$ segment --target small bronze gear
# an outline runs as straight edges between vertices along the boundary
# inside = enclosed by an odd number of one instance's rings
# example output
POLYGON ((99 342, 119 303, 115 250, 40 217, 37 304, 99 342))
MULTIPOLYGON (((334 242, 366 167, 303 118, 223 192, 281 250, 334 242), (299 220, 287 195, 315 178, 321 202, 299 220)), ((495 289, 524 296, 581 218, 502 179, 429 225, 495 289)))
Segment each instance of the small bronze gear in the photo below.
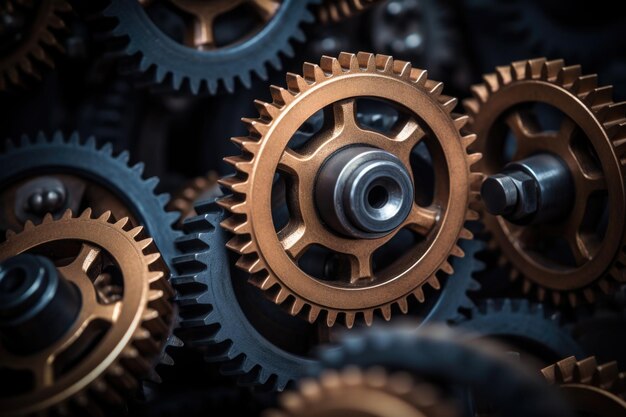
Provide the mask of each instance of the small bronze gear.
POLYGON ((340 371, 334 370, 326 370, 316 379, 306 379, 300 382, 298 391, 283 393, 279 399, 282 409, 267 411, 263 417, 318 417, 343 415, 353 417, 396 417, 400 415, 415 417, 450 417, 459 415, 458 410, 450 403, 444 400, 436 388, 428 384, 416 382, 409 373, 403 372, 388 373, 384 368, 374 367, 363 370, 357 367, 348 367, 340 371))
POLYGON ((542 373, 549 383, 559 386, 573 406, 575 411, 583 415, 595 415, 605 417, 621 417, 626 415, 626 373, 619 372, 616 361, 598 365, 594 356, 579 361, 574 357, 569 357, 543 369, 542 373))
MULTIPOLYGON (((467 148, 474 139, 472 135, 462 137, 459 131, 466 123, 467 117, 451 115, 457 99, 442 94, 443 84, 427 79, 426 71, 412 68, 410 64, 380 55, 343 53, 337 58, 323 57, 320 66, 304 63, 304 76, 287 74, 288 89, 272 86, 273 103, 256 102, 261 117, 245 120, 251 135, 232 139, 245 152, 240 156, 224 158, 238 170, 235 176, 223 178, 219 182, 235 193, 218 202, 233 214, 221 223, 224 228, 235 234, 226 246, 241 255, 236 265, 251 274, 251 282, 265 291, 275 303, 281 304, 293 315, 302 314, 313 324, 323 311, 326 325, 333 326, 338 317, 350 328, 359 314, 368 325, 377 310, 389 321, 394 304, 405 314, 408 310, 408 298, 413 295, 420 303, 424 301, 424 284, 439 290, 438 271, 453 273, 448 256, 465 256, 457 244, 460 238, 471 239, 472 235, 464 226, 466 220, 475 220, 479 215, 468 206, 478 193, 469 190, 481 175, 470 173, 469 166, 481 158, 479 154, 468 154, 467 148), (327 162, 346 150, 357 152, 361 146, 391 156, 397 168, 407 176, 408 187, 398 194, 407 206, 406 213, 386 232, 361 238, 360 232, 346 237, 320 215, 320 207, 337 207, 330 199, 319 198, 320 172, 331 164, 327 162), (356 118, 356 101, 359 97, 376 98, 397 106, 410 115, 390 132, 383 134, 358 125, 356 118), (413 200, 413 178, 410 155, 419 142, 425 143, 432 154, 435 183, 433 203, 423 207, 413 200), (328 280, 321 280, 305 272, 298 263, 305 252, 316 245, 327 249, 345 262, 328 280), (394 263, 375 272, 371 256, 404 228, 420 236, 420 241, 404 254, 397 256, 394 263), (286 188, 290 219, 283 228, 275 224, 272 215, 272 194, 275 172, 288 178, 286 188), (325 111, 325 127, 300 148, 290 148, 290 140, 298 128, 310 117, 320 110, 325 111)), ((353 188, 364 205, 372 195, 369 182, 353 188)))
POLYGON ((22 35, 12 42, 4 46, 4 51, 0 50, 0 91, 5 90, 9 84, 18 85, 22 84, 24 80, 24 75, 38 79, 40 75, 37 65, 43 64, 51 69, 54 65, 49 52, 50 49, 63 50, 55 35, 57 31, 65 29, 65 23, 62 17, 63 14, 71 11, 71 7, 66 0, 43 0, 35 2, 28 0, 8 0, 0 4, 0 13, 12 14, 21 9, 27 14, 32 14, 32 18, 28 20, 20 31, 22 35))
POLYGON ((220 196, 221 192, 219 188, 218 180, 218 176, 215 171, 211 171, 207 175, 203 176, 197 177, 186 183, 179 191, 175 193, 166 207, 166 211, 178 211, 181 215, 177 225, 180 227, 185 219, 196 215, 194 205, 201 200, 220 196))
POLYGON ((338 22, 361 12, 367 8, 372 6, 377 3, 381 2, 381 0, 324 0, 318 7, 317 13, 318 19, 321 23, 325 23, 338 22))
POLYGON ((142 238, 142 227, 130 228, 126 217, 114 223, 109 222, 110 214, 106 213, 96 219, 91 217, 91 210, 87 209, 78 218, 73 218, 69 209, 59 221, 46 214, 42 223, 36 226, 29 220, 21 233, 7 233, 7 239, 0 247, 0 261, 24 253, 46 256, 55 263, 57 271, 77 289, 81 300, 79 312, 69 330, 64 333, 51 345, 29 354, 20 354, 0 345, 0 371, 25 372, 32 375, 32 383, 22 392, 0 399, 3 415, 64 414, 73 413, 99 415, 108 407, 122 406, 124 398, 138 389, 142 378, 147 377, 159 360, 172 328, 174 310, 169 300, 174 294, 165 277, 165 267, 150 238, 142 238))
POLYGON ((502 263, 511 263, 511 279, 522 277, 524 293, 536 293, 539 300, 549 298, 557 305, 567 299, 573 306, 584 300, 593 303, 598 292, 610 292, 615 282, 626 282, 624 245, 626 237, 624 215, 626 208, 626 103, 612 103, 612 87, 598 87, 596 75, 582 75, 580 65, 566 66, 562 60, 547 61, 544 57, 495 68, 497 72, 483 76, 485 82, 472 88, 474 97, 463 102, 471 120, 467 129, 478 136, 471 149, 484 155, 475 168, 487 176, 501 173, 509 161, 518 161, 540 154, 554 155, 559 158, 571 178, 575 198, 565 214, 549 222, 520 225, 486 213, 483 217, 486 228, 492 237, 491 247, 502 251, 502 263), (541 119, 551 116, 561 124, 556 129, 541 119), (515 149, 507 151, 509 133, 515 138, 515 149), (551 255, 557 249, 569 252, 568 258, 551 255), (547 106, 543 110, 529 106, 547 106))

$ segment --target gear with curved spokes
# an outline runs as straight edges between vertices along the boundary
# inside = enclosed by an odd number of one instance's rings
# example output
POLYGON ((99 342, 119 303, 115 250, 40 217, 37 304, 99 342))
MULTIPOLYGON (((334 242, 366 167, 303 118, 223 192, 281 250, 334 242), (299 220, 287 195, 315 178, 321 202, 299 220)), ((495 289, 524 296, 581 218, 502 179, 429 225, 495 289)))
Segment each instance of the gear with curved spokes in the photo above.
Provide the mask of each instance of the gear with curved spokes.
POLYGON ((348 367, 342 370, 327 370, 317 378, 302 379, 299 384, 299 390, 282 394, 278 401, 283 409, 264 412, 264 417, 301 417, 345 415, 353 417, 373 416, 378 417, 395 417, 400 414, 424 417, 450 417, 460 415, 452 403, 446 401, 437 388, 429 384, 415 381, 409 373, 403 372, 388 373, 383 367, 372 367, 363 370, 357 367, 348 367))
POLYGON ((477 140, 471 149, 484 154, 476 168, 488 176, 483 184, 481 193, 488 211, 497 215, 484 214, 486 230, 492 235, 492 247, 501 250, 504 261, 511 263, 511 279, 522 277, 524 293, 534 292, 540 300, 549 299, 559 305, 565 298, 574 306, 582 300, 593 302, 599 292, 609 293, 617 284, 626 280, 624 269, 626 229, 623 219, 626 206, 626 103, 612 103, 611 87, 598 87, 596 75, 582 75, 580 66, 565 66, 562 60, 549 61, 540 58, 498 67, 495 73, 484 75, 484 83, 472 87, 474 98, 463 102, 471 119, 468 129, 477 135, 477 140))
POLYGON ((216 93, 221 84, 228 92, 234 92, 236 80, 250 89, 253 73, 264 79, 268 78, 266 66, 270 63, 276 70, 281 68, 281 54, 290 57, 294 54, 292 41, 304 42, 305 36, 301 26, 315 20, 308 7, 320 0, 214 0, 210 1, 194 0, 171 0, 167 1, 149 0, 110 0, 110 4, 103 12, 103 16, 114 18, 117 22, 111 33, 111 37, 127 39, 126 45, 122 47, 122 52, 132 59, 131 66, 144 75, 153 83, 168 85, 175 90, 188 89, 195 95, 201 92, 216 93), (168 35, 167 24, 152 18, 159 13, 150 13, 152 7, 160 7, 164 13, 174 19, 182 19, 183 35, 172 37, 168 35), (216 36, 221 18, 233 19, 229 25, 222 25, 227 35, 216 36), (248 20, 254 23, 253 30, 235 34, 231 32, 252 26, 248 20), (241 15, 244 21, 236 20, 234 14, 241 15))
POLYGON ((174 322, 174 310, 169 300, 174 294, 166 279, 166 270, 151 239, 142 235, 142 227, 131 228, 127 217, 112 223, 108 212, 95 219, 89 209, 74 219, 69 210, 57 221, 49 213, 39 225, 27 222, 22 233, 7 233, 7 239, 0 247, 3 308, 0 330, 4 337, 0 343, 0 373, 11 371, 1 378, 11 378, 14 384, 8 395, 0 397, 0 407, 11 414, 26 415, 45 413, 88 413, 99 416, 108 407, 123 407, 124 399, 138 389, 143 378, 148 377, 163 356, 174 322), (28 270, 33 258, 40 259, 41 267, 28 270), (57 330, 61 322, 66 326, 43 341, 42 335, 57 330), (6 260, 30 257, 18 264, 6 260), (50 301, 49 291, 57 291, 50 301), (54 308, 59 300, 63 305, 54 308), (46 264, 48 269, 41 275, 46 264))
POLYGON ((234 235, 227 246, 240 255, 237 265, 252 275, 249 280, 294 315, 304 315, 311 323, 322 317, 329 327, 339 319, 351 327, 359 315, 370 325, 376 311, 389 321, 393 307, 406 314, 409 296, 424 302, 424 284, 439 290, 438 272, 453 273, 448 257, 465 255, 458 245, 458 239, 471 239, 472 235, 465 227, 466 220, 475 220, 479 215, 468 206, 478 194, 470 189, 480 176, 468 168, 481 157, 466 150, 475 137, 461 135, 459 131, 466 123, 467 117, 451 115, 457 99, 442 95, 443 84, 427 79, 426 71, 412 68, 410 64, 380 55, 342 53, 338 58, 322 57, 321 66, 304 63, 304 76, 287 74, 288 88, 272 87, 273 103, 256 102, 261 117, 245 120, 251 135, 232 139, 244 151, 241 156, 224 158, 237 169, 237 175, 220 180, 234 193, 218 202, 233 214, 221 224, 234 235), (355 117, 360 97, 377 99, 402 111, 405 115, 390 132, 382 133, 360 125, 355 117), (419 201, 411 159, 413 150, 422 144, 430 151, 435 178, 431 197, 425 202, 419 201), (375 254, 402 231, 414 237, 416 243, 387 266, 374 265, 375 254), (318 111, 324 111, 325 126, 305 144, 291 144, 291 138, 299 127, 318 111), (320 275, 309 274, 300 265, 314 248, 329 250, 334 263, 320 275), (272 193, 275 173, 283 179, 289 216, 286 223, 273 217, 272 193))
POLYGON ((578 361, 573 355, 543 369, 542 373, 548 382, 559 387, 571 403, 575 411, 581 415, 596 415, 604 417, 620 417, 626 413, 626 373, 619 371, 616 361, 598 365, 594 356, 578 361))
POLYGON ((21 85, 28 78, 40 79, 40 66, 55 67, 49 51, 53 50, 63 51, 63 48, 56 37, 56 33, 66 28, 62 15, 72 10, 70 4, 64 0, 43 0, 35 2, 28 0, 8 0, 0 4, 0 17, 3 21, 3 26, 0 30, 0 91, 6 90, 9 85, 21 85))

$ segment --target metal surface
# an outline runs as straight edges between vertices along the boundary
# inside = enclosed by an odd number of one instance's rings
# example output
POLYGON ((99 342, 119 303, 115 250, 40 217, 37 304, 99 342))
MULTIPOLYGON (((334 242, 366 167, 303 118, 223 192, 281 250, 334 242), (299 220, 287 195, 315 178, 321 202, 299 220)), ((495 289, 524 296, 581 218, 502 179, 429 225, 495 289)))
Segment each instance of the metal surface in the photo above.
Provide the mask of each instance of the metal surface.
POLYGON ((315 187, 316 206, 327 225, 339 233, 355 238, 379 238, 391 232, 405 221, 413 205, 413 187, 412 180, 401 160, 391 153, 371 147, 353 146, 341 149, 327 159, 319 171, 315 187))
POLYGON ((578 361, 573 355, 543 369, 542 373, 548 382, 559 387, 571 403, 575 411, 581 415, 589 415, 605 417, 623 417, 626 413, 626 373, 619 371, 616 361, 598 365, 594 356, 578 361))
MULTIPOLYGON (((56 37, 56 33, 66 28, 62 15, 71 11, 71 7, 66 0, 42 0, 33 5, 27 6, 27 2, 17 1, 7 1, 0 5, 0 18, 6 14, 8 18, 16 13, 22 14, 22 19, 33 20, 27 24, 23 23, 20 34, 15 36, 13 41, 0 50, 0 91, 6 90, 10 85, 21 85, 29 79, 41 79, 40 66, 54 67, 50 51, 64 50, 56 37)), ((4 39, 0 39, 0 46, 4 46, 4 39)), ((6 36, 10 34, 0 32, 0 36, 6 36)))
POLYGON ((426 71, 411 68, 410 64, 380 55, 343 53, 337 58, 324 57, 320 65, 304 64, 304 77, 291 74, 287 77, 289 90, 272 86, 273 103, 257 102, 261 117, 246 120, 251 136, 232 139, 245 151, 243 155, 224 159, 237 169, 237 175, 220 180, 235 194, 218 202, 233 214, 221 225, 236 236, 227 243, 230 249, 242 255, 236 264, 250 274, 251 282, 267 292, 277 304, 281 304, 293 315, 306 312, 307 321, 314 322, 319 318, 332 327, 338 318, 351 328, 358 314, 370 325, 376 310, 386 319, 390 319, 393 305, 406 314, 409 296, 424 302, 423 285, 440 288, 436 272, 453 273, 448 256, 464 256, 457 244, 459 239, 473 237, 464 226, 466 220, 477 219, 477 213, 467 207, 478 194, 470 189, 480 175, 469 173, 469 167, 480 158, 480 154, 468 154, 466 148, 474 139, 471 135, 462 137, 459 131, 467 119, 449 115, 457 100, 441 94, 443 84, 427 79, 426 71), (327 227, 319 215, 313 198, 317 176, 329 156, 348 146, 356 145, 373 147, 394 154, 402 163, 406 172, 412 173, 410 159, 412 149, 421 141, 427 144, 432 155, 436 181, 433 202, 428 208, 413 203, 408 217, 390 233, 375 239, 359 239, 347 238, 327 227), (360 96, 387 100, 410 114, 408 120, 391 132, 384 134, 361 127, 356 123, 356 98, 360 96), (297 261, 313 244, 325 247, 349 265, 344 272, 340 271, 329 280, 322 281, 304 272, 297 261), (375 273, 372 263, 372 254, 405 228, 421 236, 423 240, 407 253, 399 254, 392 265, 375 273), (277 172, 291 180, 288 189, 289 223, 277 232, 272 217, 272 186, 277 172), (300 125, 320 109, 325 109, 326 128, 297 150, 288 147, 289 141, 300 125))
POLYGON ((350 367, 340 371, 328 370, 315 379, 311 378, 303 379, 299 384, 299 390, 282 394, 279 398, 280 410, 268 410, 262 416, 267 417, 328 417, 339 416, 362 417, 450 417, 459 415, 459 410, 444 398, 435 386, 422 382, 417 382, 409 372, 398 372, 388 373, 383 367, 373 367, 362 370, 356 367, 350 367))
MULTIPOLYGON (((582 76, 580 66, 565 66, 561 60, 550 61, 540 58, 497 68, 497 73, 484 76, 485 83, 473 87, 474 97, 464 103, 471 118, 469 129, 479 137, 471 149, 483 153, 483 158, 475 167, 487 175, 500 173, 509 161, 517 162, 536 154, 554 154, 567 166, 573 185, 575 198, 566 214, 538 225, 518 226, 499 216, 484 215, 485 226, 493 237, 492 246, 502 251, 503 259, 512 265, 511 278, 523 277, 523 290, 527 293, 533 292, 540 300, 549 299, 558 304, 566 299, 572 304, 596 299, 598 292, 611 292, 615 282, 624 282, 623 266, 626 204, 625 171, 623 162, 626 114, 623 103, 613 104, 610 87, 597 87, 597 76, 582 76), (562 114, 561 124, 557 131, 542 128, 528 104, 543 103, 562 114), (516 150, 510 158, 506 158, 507 129, 516 137, 516 150), (551 255, 562 247, 566 248, 567 256, 551 255), (551 242, 564 241, 562 246, 551 242)), ((566 187, 550 197, 558 212, 562 210, 558 198, 570 199, 570 191, 566 187)))
POLYGON ((181 214, 178 223, 178 227, 181 227, 184 220, 196 215, 194 205, 199 201, 211 199, 221 196, 222 194, 218 184, 218 176, 216 172, 212 171, 205 176, 197 177, 191 180, 178 191, 172 197, 166 208, 169 211, 177 211, 181 214))
MULTIPOLYGON (((275 70, 281 67, 280 55, 293 56, 292 41, 304 41, 305 35, 301 28, 304 23, 311 23, 314 18, 308 7, 320 0, 284 0, 268 22, 260 30, 236 44, 222 48, 207 50, 202 50, 179 43, 162 31, 150 18, 139 1, 111 0, 109 5, 103 12, 103 16, 115 18, 117 23, 111 34, 117 38, 129 38, 128 44, 122 47, 121 52, 129 56, 138 54, 142 57, 133 68, 140 73, 147 73, 150 68, 155 67, 154 74, 146 74, 152 82, 160 84, 164 83, 176 90, 188 88, 195 94, 207 92, 214 95, 221 83, 229 93, 234 91, 236 82, 241 82, 245 87, 250 88, 253 73, 262 79, 267 79, 267 68, 270 64, 275 70)), ((209 42, 207 24, 200 24, 199 28, 204 28, 194 42, 209 42)), ((227 9, 241 1, 227 2, 221 1, 215 3, 227 9)), ((199 6, 211 8, 214 2, 195 1, 199 6)), ((254 4, 274 6, 276 1, 259 1, 254 4)), ((186 0, 184 4, 192 4, 186 0)))
POLYGON ((49 256, 56 266, 58 273, 71 283, 79 293, 82 301, 80 311, 69 330, 53 343, 30 354, 9 351, 0 345, 0 369, 30 372, 33 383, 26 391, 0 398, 0 407, 5 415, 28 415, 45 411, 51 413, 78 407, 84 413, 99 413, 102 403, 119 407, 124 394, 136 389, 139 382, 159 360, 159 355, 168 338, 173 318, 173 309, 168 299, 174 294, 165 278, 165 270, 151 238, 141 237, 142 227, 130 228, 126 218, 113 223, 109 222, 110 213, 105 213, 97 219, 91 218, 91 212, 88 208, 79 218, 72 218, 69 210, 56 222, 49 214, 37 227, 28 221, 23 232, 7 234, 7 239, 0 247, 0 261, 24 253, 34 253, 49 256))

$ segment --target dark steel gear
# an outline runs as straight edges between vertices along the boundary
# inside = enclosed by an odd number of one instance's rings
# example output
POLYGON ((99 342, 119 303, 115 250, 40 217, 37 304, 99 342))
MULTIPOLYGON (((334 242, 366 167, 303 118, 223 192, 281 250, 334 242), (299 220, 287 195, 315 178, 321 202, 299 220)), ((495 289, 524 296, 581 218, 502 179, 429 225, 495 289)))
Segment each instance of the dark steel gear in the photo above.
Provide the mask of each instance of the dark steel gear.
POLYGON ((27 221, 23 231, 7 233, 7 240, 0 245, 0 260, 4 261, 0 270, 2 309, 0 316, 0 376, 6 383, 0 401, 1 415, 102 415, 105 409, 123 409, 125 397, 141 388, 140 384, 159 363, 170 337, 174 323, 175 311, 170 300, 174 293, 166 280, 166 269, 154 247, 153 240, 144 236, 141 227, 133 227, 127 218, 111 221, 109 211, 94 219, 88 208, 78 218, 73 218, 69 210, 57 221, 48 213, 39 226, 27 221))
MULTIPOLYGON (((41 133, 36 138, 22 137, 19 143, 7 142, 6 151, 0 154, 0 190, 2 190, 2 225, 7 228, 19 227, 25 221, 15 218, 13 203, 17 187, 26 181, 41 177, 48 178, 60 178, 62 183, 67 184, 68 178, 85 186, 88 191, 93 186, 93 193, 85 192, 85 188, 77 187, 79 201, 71 200, 76 212, 92 205, 99 207, 94 213, 98 215, 110 209, 116 219, 130 217, 135 226, 143 225, 154 240, 168 267, 172 270, 172 258, 178 253, 173 242, 179 234, 174 228, 180 213, 166 211, 165 207, 169 200, 169 196, 165 194, 156 195, 155 190, 158 183, 158 178, 142 179, 143 164, 139 163, 129 167, 129 155, 126 151, 114 156, 110 143, 98 148, 93 137, 82 141, 76 133, 67 138, 60 132, 56 132, 50 138, 41 133), (106 196, 106 204, 102 206, 102 199, 106 196)), ((64 207, 62 211, 55 211, 55 218, 63 214, 64 207)), ((42 219, 43 212, 30 220, 42 219)))
POLYGON ((43 0, 35 2, 27 0, 7 0, 0 3, 0 91, 6 90, 9 85, 21 85, 28 78, 40 79, 40 66, 55 67, 50 54, 51 50, 63 51, 63 48, 56 36, 59 32, 66 28, 63 15, 72 10, 70 4, 64 0, 43 0))
POLYGON ((447 387, 464 387, 489 402, 501 415, 527 417, 540 417, 570 416, 567 407, 558 395, 553 391, 535 374, 515 360, 501 347, 482 340, 468 340, 468 335, 450 328, 431 326, 418 329, 400 328, 376 328, 366 332, 347 334, 339 346, 328 348, 320 352, 321 363, 313 372, 318 375, 328 369, 341 369, 353 365, 362 368, 381 366, 387 369, 404 370, 425 381, 434 381, 447 387))
MULTIPOLYGON (((140 1, 112 0, 102 15, 116 19, 116 26, 111 32, 112 37, 128 39, 121 52, 133 59, 135 70, 148 75, 153 82, 160 84, 164 83, 176 90, 180 90, 185 85, 195 94, 202 92, 215 93, 221 83, 229 93, 234 91, 236 81, 241 82, 246 88, 250 87, 253 73, 263 79, 267 78, 266 65, 271 64, 276 70, 281 68, 280 55, 293 56, 292 41, 304 42, 305 36, 300 25, 312 22, 314 18, 308 7, 320 0, 284 0, 266 23, 260 30, 241 42, 221 48, 206 50, 186 46, 169 37, 152 21, 140 1)), ((225 5, 226 11, 242 3, 236 0, 225 5)))
POLYGON ((549 61, 539 58, 496 68, 496 73, 484 75, 485 82, 472 88, 474 98, 466 100, 464 104, 471 119, 468 129, 479 137, 471 149, 483 153, 483 157, 476 167, 487 176, 480 192, 487 211, 483 219, 486 229, 492 236, 492 247, 500 250, 504 259, 512 265, 511 279, 522 278, 524 293, 534 292, 540 300, 548 299, 556 304, 566 300, 574 306, 582 301, 593 302, 599 292, 609 293, 625 280, 624 267, 626 232, 623 215, 626 210, 626 169, 624 165, 626 150, 626 103, 612 103, 611 87, 597 87, 596 75, 582 75, 580 66, 565 66, 562 60, 549 61))
POLYGON ((557 313, 552 314, 541 304, 532 303, 526 300, 510 299, 489 299, 470 311, 469 317, 456 323, 460 328, 471 333, 500 340, 515 348, 519 352, 529 354, 534 358, 544 363, 550 363, 559 358, 571 355, 583 355, 582 349, 562 323, 561 316, 557 313))
POLYGON ((578 362, 575 356, 571 356, 543 369, 542 373, 548 382, 559 387, 573 406, 578 415, 585 415, 603 417, 621 417, 626 415, 626 373, 619 371, 616 361, 599 365, 594 357, 589 357, 578 362))

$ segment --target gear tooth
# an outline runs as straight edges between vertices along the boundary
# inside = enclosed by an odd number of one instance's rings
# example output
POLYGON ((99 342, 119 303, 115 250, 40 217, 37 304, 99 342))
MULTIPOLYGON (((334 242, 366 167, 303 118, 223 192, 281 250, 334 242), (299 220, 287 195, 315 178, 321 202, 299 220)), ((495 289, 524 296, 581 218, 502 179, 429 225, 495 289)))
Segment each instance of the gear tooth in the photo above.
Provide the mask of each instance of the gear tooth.
POLYGON ((260 119, 244 118, 240 119, 247 127, 251 135, 256 135, 257 137, 261 137, 265 135, 269 129, 270 125, 264 122, 264 121, 260 119))
POLYGON ((473 235, 468 229, 464 228, 460 231, 459 238, 461 239, 472 240, 474 236, 473 235))
POLYGON ((458 101, 455 97, 445 96, 443 95, 439 97, 442 106, 445 111, 450 114, 456 107, 458 103, 458 101))
POLYGON ((235 90, 235 82, 234 78, 230 77, 224 77, 223 79, 223 83, 227 92, 229 93, 233 93, 235 90))
POLYGON ((397 304, 400 310, 403 314, 407 314, 408 312, 408 302, 406 298, 402 298, 397 301, 397 304))
POLYGON ((72 218, 73 214, 72 215, 72 210, 68 208, 68 209, 65 210, 62 216, 61 220, 67 220, 71 218, 72 218))
POLYGON ((124 217, 116 221, 114 225, 118 228, 120 229, 124 229, 128 223, 129 221, 129 217, 124 217))
POLYGON ((234 175, 230 175, 219 179, 218 182, 221 185, 236 193, 244 194, 246 191, 248 186, 247 183, 242 181, 238 176, 234 175))
POLYGON ((589 74, 591 75, 586 75, 578 77, 574 82, 572 87, 572 91, 579 97, 583 97, 587 95, 591 91, 597 87, 597 75, 593 74, 589 74))
POLYGON ((498 79, 498 75, 495 73, 490 73, 492 74, 487 74, 483 75, 483 79, 488 89, 491 93, 496 92, 499 88, 500 84, 498 79))
POLYGON ((306 36, 303 30, 299 28, 295 30, 293 34, 293 38, 296 42, 303 43, 306 41, 306 36))
POLYGON ((512 76, 511 67, 509 66, 499 66, 497 67, 496 68, 496 77, 497 75, 499 85, 505 85, 509 84, 512 80, 512 76))
POLYGON ((462 103, 465 110, 470 116, 474 116, 478 113, 480 109, 480 105, 478 100, 474 99, 464 99, 462 103))
POLYGON ((249 282, 260 289, 266 291, 278 284, 277 280, 273 276, 266 274, 262 276, 251 276, 249 282))
POLYGON ((84 219, 91 219, 92 214, 92 210, 91 208, 87 208, 80 214, 79 218, 84 219))
POLYGON ((612 101, 613 87, 611 86, 602 86, 604 87, 599 87, 589 92, 584 99, 584 102, 590 106, 594 111, 609 105, 612 101))
POLYGON ((524 80, 526 76, 526 65, 527 61, 517 61, 512 63, 511 63, 510 67, 513 78, 513 80, 524 80))
POLYGON ((598 282, 598 286, 604 294, 608 294, 611 292, 612 288, 612 287, 608 280, 604 279, 600 279, 598 282))
POLYGON ((108 210, 104 212, 98 217, 98 220, 104 222, 108 222, 112 214, 110 210, 108 210))
POLYGON ((526 79, 537 79, 541 78, 542 70, 547 60, 543 58, 537 58, 526 61, 526 79))
POLYGON ((148 282, 151 284, 156 282, 164 278, 164 272, 160 271, 151 271, 148 275, 148 282))
POLYGON ((430 79, 426 81, 425 86, 429 93, 430 94, 435 97, 439 97, 442 94, 444 86, 444 83, 442 82, 431 80, 430 79))
POLYGON ((254 256, 242 256, 237 260, 236 265, 243 270, 250 274, 255 274, 264 270, 264 265, 258 257, 254 256))
POLYGON ((292 102, 295 97, 289 91, 284 88, 272 85, 270 87, 270 91, 273 101, 277 106, 281 107, 292 102))
POLYGON ((263 101, 258 100, 254 100, 255 106, 261 117, 266 120, 270 121, 276 118, 280 114, 280 110, 277 106, 272 103, 267 103, 263 101))
POLYGON ((546 295, 546 290, 542 287, 538 287, 537 290, 537 297, 540 302, 544 302, 546 295))
POLYGON ((280 305, 284 303, 288 298, 291 294, 288 290, 282 287, 276 292, 276 294, 273 298, 273 302, 280 305))
POLYGON ((234 195, 228 195, 217 200, 217 204, 234 214, 246 214, 247 210, 247 204, 246 200, 234 195))
POLYGON ((470 88, 472 94, 479 102, 484 103, 488 100, 489 93, 486 86, 482 84, 477 84, 479 85, 475 85, 470 88))
MULTIPOLYGON (((459 131, 466 126, 469 121, 469 116, 465 115, 457 115, 456 113, 453 117, 453 121, 456 128, 459 131)), ((465 101, 463 104, 465 105, 465 101)))
POLYGON ((578 295, 572 292, 568 293, 568 300, 571 306, 573 307, 577 307, 579 303, 579 299, 578 295))
POLYGON ((560 305, 561 303, 562 297, 560 292, 554 291, 552 293, 552 300, 555 306, 556 305, 560 305))
POLYGON ((394 73, 399 74, 403 78, 409 79, 410 71, 410 67, 406 69, 406 62, 402 61, 395 61, 391 56, 380 54, 376 54, 374 57, 374 66, 376 70, 389 74, 394 73))
POLYGON ((303 72, 305 80, 311 83, 314 83, 322 81, 326 78, 324 72, 320 66, 316 64, 313 64, 306 62, 303 65, 303 72))
POLYGON ((347 71, 354 72, 360 71, 360 67, 356 55, 352 53, 341 52, 338 57, 339 64, 341 65, 342 69, 347 71))
POLYGON ((252 170, 252 161, 244 156, 231 156, 223 158, 223 161, 230 165, 231 165, 241 172, 246 174, 250 174, 252 170))
POLYGON ((441 265, 440 270, 449 275, 452 275, 454 271, 451 264, 447 261, 446 261, 441 265))
POLYGON ((158 253, 152 253, 144 255, 144 258, 147 265, 149 265, 153 264, 161 258, 161 257, 160 253, 156 252, 158 253))
MULTIPOLYGON (((607 131, 612 131, 614 126, 619 126, 620 123, 626 122, 626 102, 619 102, 617 103, 611 103, 603 109, 602 114, 602 119, 603 125, 607 131)), ((612 137, 614 136, 610 135, 612 137)))
POLYGON ((377 68, 376 56, 374 54, 365 52, 358 52, 356 56, 357 56, 357 60, 361 69, 364 69, 370 72, 376 72, 377 68))
POLYGON ((598 366, 597 367, 594 373, 594 376, 597 381, 595 382, 599 385, 604 389, 610 390, 613 383, 615 381, 619 378, 619 370, 618 365, 616 361, 612 361, 598 366))
POLYGON ((595 357, 591 356, 575 363, 572 369, 571 373, 571 377, 570 381, 574 380, 582 383, 591 384, 598 370, 598 365, 595 357))
POLYGON ((338 312, 333 310, 327 310, 326 313, 326 326, 330 328, 334 326, 336 322, 338 314, 338 312))
MULTIPOLYGON (((142 232, 144 228, 141 225, 139 226, 134 227, 127 232, 130 236, 136 239, 138 235, 142 232)), ((119 222, 114 225, 118 226, 118 223, 120 223, 125 219, 123 219, 119 222)), ((128 218, 124 218, 127 220, 124 223, 128 222, 128 218)))
POLYGON ((364 320, 364 321, 368 327, 372 326, 374 317, 374 313, 373 310, 369 309, 362 312, 364 320))
POLYGON ((252 241, 248 238, 244 236, 236 235, 227 242, 226 247, 231 250, 242 255, 253 253, 256 249, 256 247, 252 241))
POLYGON ((246 72, 239 74, 238 77, 243 86, 247 89, 250 89, 252 85, 252 81, 250 73, 246 72))
POLYGON ((583 292, 585 299, 588 303, 594 303, 596 299, 595 291, 594 290, 590 288, 586 288, 583 292))
POLYGON ((321 311, 319 307, 311 305, 309 305, 309 310, 307 315, 307 319, 310 323, 314 323, 318 318, 321 311))
POLYGON ((326 74, 341 74, 343 71, 340 64, 338 59, 334 57, 327 56, 323 55, 320 60, 320 66, 326 74))
POLYGON ((128 151, 124 150, 117 156, 118 161, 119 161, 125 165, 128 165, 128 163, 130 156, 128 151))
POLYGON ((383 305, 380 309, 381 312, 383 317, 386 321, 390 321, 391 319, 392 314, 391 305, 383 305))
POLYGON ((357 315, 353 312, 346 312, 345 315, 345 325, 348 329, 352 329, 353 328, 356 316, 357 315))
POLYGON ((144 250, 150 246, 154 241, 153 238, 147 238, 137 242, 139 246, 142 250, 144 250))
POLYGON ((459 258, 463 258, 465 256, 465 252, 457 245, 456 246, 455 244, 450 253, 451 255, 459 258))
POLYGON ((566 88, 570 88, 579 77, 581 76, 582 72, 580 65, 572 65, 574 66, 569 66, 561 68, 558 74, 556 79, 556 83, 565 87, 566 88))
POLYGON ((561 58, 557 60, 545 61, 542 67, 541 72, 541 79, 551 82, 555 82, 556 81, 564 66, 564 62, 561 58))
POLYGON ((297 74, 291 73, 287 73, 286 76, 287 85, 289 90, 290 91, 297 94, 307 90, 309 87, 309 85, 305 79, 301 76, 297 74))
POLYGON ((528 279, 524 279, 522 285, 522 292, 525 294, 529 294, 532 288, 532 283, 528 279))
POLYGON ((223 228, 231 233, 240 235, 250 233, 250 229, 248 221, 243 223, 233 216, 230 216, 222 221, 220 224, 222 228, 223 228))
POLYGON ((290 307, 289 308, 289 313, 294 316, 299 315, 303 308, 304 308, 305 304, 300 298, 296 297, 295 297, 290 307))
POLYGON ((425 300, 424 294, 422 288, 417 288, 412 293, 417 300, 418 302, 423 303, 425 300))
POLYGON ((513 310, 512 302, 510 298, 509 300, 508 298, 504 300, 501 309, 501 311, 508 313, 511 313, 513 310))
MULTIPOLYGON (((248 136, 242 137, 231 137, 231 141, 235 144, 241 149, 251 154, 256 154, 260 147, 258 141, 248 136)), ((273 105, 267 105, 269 106, 276 107, 273 105)))
POLYGON ((265 65, 259 65, 254 71, 260 79, 264 81, 268 79, 268 74, 265 65))

